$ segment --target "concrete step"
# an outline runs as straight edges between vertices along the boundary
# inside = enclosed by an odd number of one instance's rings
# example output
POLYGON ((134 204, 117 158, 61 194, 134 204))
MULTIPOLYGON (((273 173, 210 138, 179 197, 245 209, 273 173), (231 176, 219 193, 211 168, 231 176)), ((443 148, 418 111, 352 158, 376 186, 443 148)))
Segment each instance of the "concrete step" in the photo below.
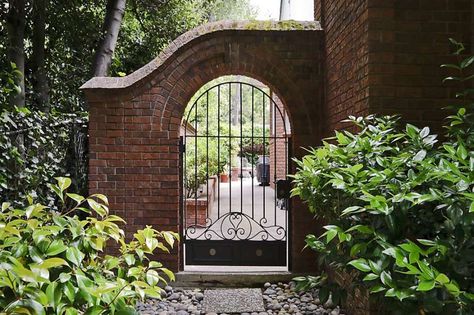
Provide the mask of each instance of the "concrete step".
POLYGON ((202 288, 212 287, 214 288, 218 287, 239 288, 260 287, 267 282, 273 283, 286 282, 299 275, 289 272, 205 272, 207 273, 199 272, 178 272, 176 275, 176 282, 170 285, 174 287, 187 288, 193 288, 197 287, 202 288))

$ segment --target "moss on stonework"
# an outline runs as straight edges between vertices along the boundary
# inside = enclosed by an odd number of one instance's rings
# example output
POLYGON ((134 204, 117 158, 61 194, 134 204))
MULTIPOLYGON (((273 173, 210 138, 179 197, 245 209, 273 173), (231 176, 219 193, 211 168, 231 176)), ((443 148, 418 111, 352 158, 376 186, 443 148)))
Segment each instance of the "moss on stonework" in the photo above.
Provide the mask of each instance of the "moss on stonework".
POLYGON ((303 24, 299 22, 294 20, 276 21, 262 21, 252 20, 245 25, 244 28, 248 30, 304 30, 305 28, 303 24))

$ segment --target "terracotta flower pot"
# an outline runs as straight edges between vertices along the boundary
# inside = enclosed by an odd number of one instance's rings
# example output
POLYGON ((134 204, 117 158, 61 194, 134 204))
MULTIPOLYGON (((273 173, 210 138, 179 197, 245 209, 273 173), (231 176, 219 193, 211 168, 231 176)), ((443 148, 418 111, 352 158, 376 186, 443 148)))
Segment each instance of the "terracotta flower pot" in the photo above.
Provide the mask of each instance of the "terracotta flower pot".
POLYGON ((221 183, 225 183, 229 182, 229 175, 227 174, 222 173, 221 175, 220 173, 220 181, 221 183))

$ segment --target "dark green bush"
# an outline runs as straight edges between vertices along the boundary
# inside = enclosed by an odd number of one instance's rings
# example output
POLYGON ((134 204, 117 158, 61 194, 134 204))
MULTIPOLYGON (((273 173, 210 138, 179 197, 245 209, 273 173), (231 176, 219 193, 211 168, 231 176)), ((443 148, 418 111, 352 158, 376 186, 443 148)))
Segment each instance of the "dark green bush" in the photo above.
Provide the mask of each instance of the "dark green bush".
MULTIPOLYGON (((307 235, 307 246, 319 253, 320 263, 333 269, 355 274, 354 287, 363 287, 370 291, 373 299, 381 299, 388 312, 418 314, 465 314, 474 312, 474 180, 473 103, 469 100, 473 90, 467 89, 457 95, 462 99, 462 106, 457 108, 456 114, 448 117, 446 140, 441 144, 427 127, 421 129, 409 124, 401 128, 396 117, 383 117, 349 118, 358 127, 359 133, 337 132, 335 137, 324 143, 322 147, 313 149, 298 163, 298 171, 294 178, 295 187, 293 193, 307 202, 312 212, 318 217, 328 222, 322 235, 307 235)), ((460 61, 458 65, 444 65, 459 72, 459 76, 454 76, 446 79, 468 83, 474 77, 465 74, 474 61, 474 56, 460 61)), ((298 278, 300 288, 317 285, 325 278, 318 277, 310 279, 298 278)), ((333 292, 338 297, 342 296, 339 289, 333 292)), ((458 54, 462 53, 462 45, 458 44, 458 54)), ((327 289, 321 292, 327 297, 327 289)))
POLYGON ((135 233, 132 242, 126 243, 123 231, 116 224, 124 222, 121 218, 108 213, 107 197, 97 194, 85 198, 79 195, 65 192, 71 183, 69 178, 57 178, 57 185, 49 185, 61 201, 63 208, 49 208, 28 197, 28 204, 23 207, 15 207, 3 202, 0 213, 0 314, 98 314, 137 314, 133 307, 138 298, 143 300, 146 296, 160 298, 162 289, 158 286, 166 283, 165 277, 174 280, 174 274, 157 261, 150 261, 148 256, 159 250, 168 252, 178 235, 172 232, 160 232, 148 227, 135 233), (107 242, 115 242, 119 245, 120 256, 105 255, 104 250, 107 242), (83 219, 77 217, 76 212, 84 212, 92 216, 83 219))
POLYGON ((86 139, 87 116, 73 114, 47 113, 36 111, 31 111, 26 108, 19 108, 11 110, 5 110, 0 113, 0 168, 0 201, 19 201, 28 195, 37 196, 44 204, 51 205, 58 198, 50 193, 46 183, 52 182, 55 176, 65 174, 73 178, 76 191, 82 190, 86 185, 87 164, 86 139))

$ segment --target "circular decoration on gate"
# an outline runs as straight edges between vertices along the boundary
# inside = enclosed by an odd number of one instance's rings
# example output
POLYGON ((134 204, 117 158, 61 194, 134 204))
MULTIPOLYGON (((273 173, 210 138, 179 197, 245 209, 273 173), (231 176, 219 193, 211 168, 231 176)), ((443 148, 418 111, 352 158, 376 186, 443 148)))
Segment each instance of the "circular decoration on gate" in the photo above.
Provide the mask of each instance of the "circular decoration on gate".
POLYGON ((256 251, 256 255, 257 257, 261 257, 263 254, 263 250, 261 249, 257 249, 256 251))
POLYGON ((214 248, 211 248, 209 251, 209 255, 211 256, 215 256, 217 252, 214 248))

